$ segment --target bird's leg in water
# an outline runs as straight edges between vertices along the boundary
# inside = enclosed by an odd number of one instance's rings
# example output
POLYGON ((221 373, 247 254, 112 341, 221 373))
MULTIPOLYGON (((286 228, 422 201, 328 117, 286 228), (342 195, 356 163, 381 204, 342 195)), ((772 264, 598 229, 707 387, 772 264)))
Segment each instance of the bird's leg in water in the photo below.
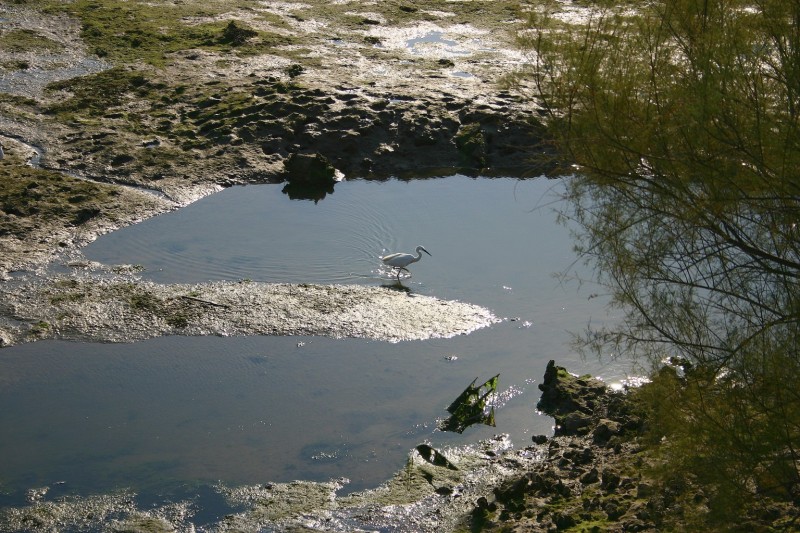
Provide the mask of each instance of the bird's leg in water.
POLYGON ((417 246, 416 251, 417 255, 416 256, 406 253, 394 253, 382 256, 380 258, 384 264, 397 268, 398 268, 397 277, 398 284, 399 283, 402 270, 406 270, 411 275, 410 271, 406 267, 410 264, 414 263, 420 260, 423 252, 429 255, 431 254, 421 246, 417 246))

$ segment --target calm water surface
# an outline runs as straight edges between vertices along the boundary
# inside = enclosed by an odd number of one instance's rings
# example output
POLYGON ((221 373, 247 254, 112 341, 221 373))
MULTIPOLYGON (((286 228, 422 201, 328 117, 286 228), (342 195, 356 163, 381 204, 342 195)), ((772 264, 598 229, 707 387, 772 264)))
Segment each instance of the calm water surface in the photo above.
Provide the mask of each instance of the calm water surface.
POLYGON ((159 494, 220 480, 229 484, 350 478, 349 490, 374 487, 403 465, 409 450, 423 441, 440 446, 472 442, 499 433, 509 433, 520 448, 528 444, 532 434, 551 433, 552 419, 535 414, 539 383, 549 358, 578 372, 590 372, 610 381, 624 377, 625 366, 581 360, 569 347, 570 333, 606 320, 604 297, 593 298, 596 286, 560 283, 553 274, 583 270, 574 261, 568 229, 555 223, 554 201, 563 184, 552 180, 472 179, 458 176, 423 181, 343 182, 320 203, 290 200, 274 185, 232 188, 185 208, 105 236, 84 250, 87 258, 110 264, 138 263, 147 268, 142 277, 164 283, 248 279, 267 282, 389 284, 393 280, 376 257, 388 251, 410 251, 422 243, 432 254, 411 267, 414 276, 403 281, 412 292, 474 303, 488 308, 505 321, 467 336, 396 344, 355 339, 338 340, 314 337, 165 338, 125 345, 43 342, 4 349, 0 353, 0 493, 1 505, 18 504, 26 488, 57 484, 60 491, 88 494, 128 487, 142 494, 159 494), (446 417, 445 407, 476 377, 482 380, 501 373, 495 427, 471 427, 461 435, 436 432, 436 419, 446 417))

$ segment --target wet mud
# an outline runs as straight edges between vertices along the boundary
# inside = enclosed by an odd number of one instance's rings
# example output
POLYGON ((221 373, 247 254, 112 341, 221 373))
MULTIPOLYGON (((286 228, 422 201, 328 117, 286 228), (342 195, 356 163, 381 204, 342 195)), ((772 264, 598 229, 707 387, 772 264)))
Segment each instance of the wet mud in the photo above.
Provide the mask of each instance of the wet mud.
MULTIPOLYGON (((83 3, 48 3, 47 14, 27 4, 0 5, 0 287, 0 346, 47 339, 129 342, 160 335, 322 335, 399 341, 465 334, 498 321, 490 311, 471 304, 437 299, 382 287, 267 284, 241 281, 186 285, 159 285, 137 279, 135 267, 69 264, 69 257, 100 235, 190 203, 231 185, 283 182, 287 177, 284 163, 295 153, 324 158, 338 177, 375 179, 425 177, 453 174, 536 177, 551 167, 553 155, 543 141, 537 104, 507 82, 528 60, 514 45, 525 13, 513 2, 437 1, 420 8, 409 3, 299 2, 120 2, 112 0, 82 10, 83 3)), ((412 451, 406 468, 376 490, 339 496, 347 480, 216 488, 228 501, 232 512, 203 528, 208 531, 306 530, 442 531, 458 527, 480 498, 491 497, 492 488, 541 459, 540 446, 514 452, 505 437, 467 447, 441 450, 451 468, 436 465, 412 451)), ((192 501, 140 508, 131 492, 85 497, 47 498, 47 487, 34 490, 27 506, 3 509, 0 531, 33 530, 194 531, 192 501)))
POLYGON ((247 281, 164 285, 141 281, 133 277, 116 275, 109 279, 96 276, 58 276, 38 278, 0 285, 3 314, 9 317, 0 328, 0 342, 6 345, 41 339, 60 339, 105 342, 130 342, 162 335, 321 335, 335 338, 354 337, 393 342, 434 338, 445 338, 468 333, 499 321, 489 310, 476 305, 409 293, 391 286, 375 287, 342 285, 272 284, 247 281))
POLYGON ((337 287, 314 291, 314 305, 275 303, 275 293, 285 289, 231 283, 222 296, 219 287, 156 287, 133 280, 112 284, 98 276, 97 281, 53 279, 49 265, 108 231, 181 207, 233 184, 289 182, 286 194, 319 202, 336 184, 296 184, 286 163, 303 156, 314 157, 339 179, 355 178, 424 177, 460 172, 475 175, 539 175, 543 166, 533 159, 541 127, 532 101, 497 84, 526 62, 515 48, 516 28, 523 15, 511 4, 434 3, 427 8, 376 4, 368 10, 345 3, 309 2, 256 4, 248 8, 212 3, 200 9, 190 4, 121 4, 100 14, 141 34, 134 50, 115 41, 125 30, 106 36, 93 18, 99 11, 77 6, 40 12, 26 5, 2 6, 2 40, 13 43, 0 51, 0 178, 5 193, 0 194, 0 279, 26 278, 32 271, 31 281, 4 284, 2 345, 42 338, 76 338, 125 341, 161 334, 313 334, 402 340, 465 333, 492 321, 489 311, 375 289, 364 304, 364 289, 337 287), (149 49, 142 23, 158 11, 161 21, 155 33, 175 39, 174 50, 149 49), (383 324, 371 326, 350 311, 352 297, 383 324), (225 308, 179 296, 192 291, 226 299, 225 308), (202 41, 179 40, 206 27, 209 36, 202 41), (272 304, 283 310, 280 319, 266 310, 272 304), (70 282, 87 290, 68 289, 70 282))
MULTIPOLYGON (((252 531, 367 531, 426 532, 451 531, 464 526, 478 499, 492 497, 493 489, 517 475, 520 470, 533 468, 544 457, 546 446, 531 446, 522 450, 513 450, 507 437, 499 436, 473 445, 440 450, 452 464, 450 468, 432 464, 416 451, 410 453, 405 467, 376 489, 342 495, 349 481, 344 478, 321 482, 300 481, 233 487, 220 484, 213 488, 225 501, 229 511, 218 519, 201 526, 203 531, 215 532, 252 531)), ((124 492, 113 495, 83 498, 75 497, 54 501, 38 500, 25 507, 6 510, 0 519, 0 532, 27 529, 46 531, 60 528, 90 530, 133 531, 142 532, 195 531, 194 506, 190 500, 166 503, 144 510, 137 504, 135 493, 124 492)))

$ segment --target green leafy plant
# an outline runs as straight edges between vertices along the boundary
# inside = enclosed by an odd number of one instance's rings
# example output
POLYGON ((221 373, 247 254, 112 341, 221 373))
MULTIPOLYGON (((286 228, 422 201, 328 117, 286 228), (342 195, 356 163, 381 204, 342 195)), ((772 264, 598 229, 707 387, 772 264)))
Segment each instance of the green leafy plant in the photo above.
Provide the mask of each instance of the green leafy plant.
POLYGON ((487 410, 487 400, 495 394, 499 378, 499 374, 476 387, 477 378, 458 396, 446 410, 452 415, 438 426, 440 430, 461 433, 468 427, 477 424, 483 424, 495 427, 494 405, 487 410))

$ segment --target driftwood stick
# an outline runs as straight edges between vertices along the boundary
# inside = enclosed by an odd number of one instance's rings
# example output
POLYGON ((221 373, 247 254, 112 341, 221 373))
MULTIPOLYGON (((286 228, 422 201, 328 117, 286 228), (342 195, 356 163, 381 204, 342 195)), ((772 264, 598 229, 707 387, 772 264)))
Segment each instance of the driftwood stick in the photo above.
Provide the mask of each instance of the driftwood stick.
POLYGON ((182 298, 200 303, 223 308, 228 308, 231 306, 224 304, 222 304, 199 298, 186 295, 179 296, 182 298))

